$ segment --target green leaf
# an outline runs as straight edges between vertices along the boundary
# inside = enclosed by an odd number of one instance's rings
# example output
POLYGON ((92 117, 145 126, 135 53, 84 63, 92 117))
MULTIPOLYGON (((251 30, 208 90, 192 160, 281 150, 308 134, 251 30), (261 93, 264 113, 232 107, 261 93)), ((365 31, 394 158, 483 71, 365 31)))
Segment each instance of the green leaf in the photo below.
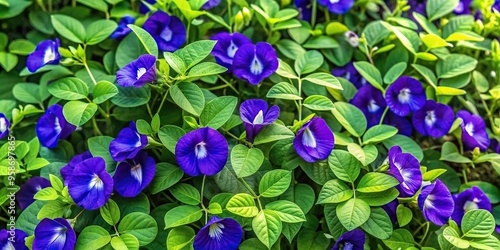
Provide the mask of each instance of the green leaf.
POLYGON ((387 27, 386 23, 383 21, 371 21, 373 22, 368 23, 364 29, 362 33, 362 34, 366 39, 369 46, 372 47, 383 40, 392 33, 390 31, 387 27))
POLYGON ((120 234, 130 234, 134 236, 138 239, 140 246, 144 246, 150 243, 154 240, 156 236, 158 231, 158 227, 157 223, 154 218, 147 214, 139 212, 133 212, 126 215, 120 222, 118 226, 118 230, 120 234))
POLYGON ((426 10, 427 16, 430 22, 434 21, 435 20, 452 12, 458 4, 460 0, 434 0, 429 2, 426 6, 426 10))
POLYGON ((396 214, 397 220, 400 226, 402 227, 408 224, 412 220, 413 216, 412 210, 404 205, 405 204, 399 204, 396 210, 396 214))
POLYGON ((111 199, 109 199, 104 206, 100 207, 99 210, 102 217, 108 224, 113 226, 117 224, 119 222, 120 218, 120 211, 118 206, 116 202, 111 199))
POLYGON ((110 244, 112 247, 112 249, 121 250, 135 249, 139 249, 139 243, 138 239, 134 236, 130 234, 121 234, 123 235, 113 237, 111 240, 110 244))
POLYGON ((0 19, 7 19, 18 15, 22 13, 25 8, 26 8, 33 3, 31 1, 17 0, 4 0, 4 5, 0 4, 0 19), (5 3, 6 1, 7 5, 5 3))
POLYGON ((235 195, 227 202, 226 207, 227 210, 232 213, 243 217, 247 217, 251 218, 256 216, 257 215, 259 211, 257 207, 256 206, 254 198, 250 195, 245 193, 240 193, 235 195))
POLYGON ((328 249, 330 242, 325 233, 321 232, 316 232, 316 230, 308 228, 306 228, 300 232, 297 238, 297 249, 328 249))
POLYGON ((108 20, 99 20, 92 23, 88 26, 86 30, 86 34, 85 43, 89 45, 94 45, 98 44, 103 41, 111 35, 116 29, 118 25, 114 21, 108 20))
POLYGON ((46 159, 42 158, 35 158, 31 160, 27 163, 27 171, 30 171, 39 169, 46 166, 50 164, 46 159))
POLYGON ((443 235, 446 240, 455 246, 459 248, 464 249, 468 248, 470 245, 470 243, 466 240, 462 239, 459 233, 460 232, 455 231, 452 227, 446 227, 443 231, 443 235))
POLYGON ((489 83, 485 76, 480 72, 475 70, 472 74, 472 81, 476 88, 480 93, 484 93, 488 91, 489 89, 489 83))
POLYGON ((298 205, 292 202, 284 200, 279 200, 267 204, 265 207, 266 209, 271 210, 278 215, 282 222, 294 223, 306 221, 306 217, 305 217, 304 213, 298 205))
POLYGON ((256 217, 252 221, 252 228, 259 240, 263 243, 270 249, 271 247, 278 239, 282 229, 282 223, 278 215, 273 211, 265 209, 258 213, 256 217))
POLYGON ((49 178, 51 186, 57 191, 59 192, 63 190, 64 186, 62 181, 56 176, 51 174, 49 174, 49 178))
POLYGON ((77 250, 82 249, 86 249, 90 246, 96 249, 103 247, 109 243, 111 239, 109 232, 100 226, 94 225, 86 226, 79 235, 76 244, 75 249, 77 250))
POLYGON ((116 164, 111 156, 109 149, 109 146, 111 142, 114 138, 113 138, 109 136, 96 136, 98 137, 93 137, 88 139, 88 147, 93 157, 101 157, 105 160, 107 168, 107 169, 114 168, 116 164))
POLYGON ((94 9, 98 10, 102 12, 107 12, 108 8, 108 6, 104 0, 78 0, 76 1, 87 6, 94 9))
POLYGON ((328 158, 328 163, 330 168, 336 176, 340 179, 344 181, 353 183, 357 178, 359 176, 362 165, 352 154, 343 150, 333 150, 328 158))
POLYGON ((339 220, 342 225, 349 231, 353 230, 358 227, 365 223, 369 218, 371 213, 369 205, 365 201, 355 198, 353 198, 339 204, 336 208, 336 213, 339 220))
POLYGON ((384 146, 389 149, 393 146, 397 145, 401 147, 403 152, 411 153, 414 156, 420 161, 422 161, 423 157, 423 153, 421 147, 413 140, 408 137, 401 135, 394 135, 394 136, 383 141, 384 146))
POLYGON ((426 67, 421 65, 416 64, 412 64, 412 67, 417 71, 426 79, 429 84, 434 86, 438 83, 435 75, 433 71, 426 67))
POLYGON ((380 142, 392 137, 393 136, 397 134, 398 130, 398 129, 392 126, 386 125, 376 125, 367 130, 365 134, 363 136, 363 143, 366 144, 380 142))
MULTIPOLYGON (((279 66, 277 70, 276 69, 276 74, 277 74, 283 77, 291 79, 298 79, 298 77, 289 64, 288 64, 280 59, 278 59, 279 63, 279 66)), ((305 51, 304 52, 305 54, 305 51)))
POLYGON ((450 142, 445 142, 442 147, 440 160, 444 161, 448 161, 458 163, 470 163, 471 161, 470 159, 460 154, 457 147, 454 143, 450 142))
POLYGON ((94 87, 92 91, 93 100, 92 101, 97 104, 100 104, 104 102, 118 94, 119 92, 118 88, 115 85, 108 81, 102 80, 104 81, 99 81, 94 87))
POLYGON ((300 74, 299 75, 311 73, 318 69, 323 63, 324 59, 323 55, 319 52, 315 50, 310 50, 312 51, 308 51, 297 58, 294 65, 295 71, 300 74))
POLYGON ((31 53, 35 50, 35 46, 31 41, 23 39, 18 39, 14 40, 9 44, 8 49, 10 53, 20 55, 27 55, 31 53))
POLYGON ((136 127, 139 134, 150 135, 154 133, 149 123, 142 119, 140 119, 136 121, 136 127))
POLYGON ((474 17, 471 15, 458 15, 460 16, 455 16, 450 18, 447 23, 443 28, 443 38, 447 38, 448 37, 453 33, 459 31, 466 31, 471 30, 474 23, 474 17))
POLYGON ((74 77, 68 77, 56 81, 48 85, 48 91, 54 96, 61 99, 66 100, 78 100, 87 98, 89 91, 87 84, 78 78, 74 77))
POLYGON ((439 36, 435 34, 426 34, 421 37, 423 43, 424 43, 428 50, 444 47, 451 46, 451 44, 449 44, 443 39, 439 36))
POLYGON ((18 62, 18 57, 14 54, 2 51, 0 51, 0 64, 5 70, 7 72, 11 71, 17 64, 18 62))
POLYGON ((377 192, 384 191, 399 184, 399 181, 393 177, 389 175, 382 173, 371 172, 364 175, 359 182, 357 186, 356 190, 360 192, 367 193, 377 192))
POLYGON ((133 31, 141 43, 144 47, 147 53, 152 55, 156 57, 158 57, 158 47, 156 42, 154 39, 148 32, 138 26, 131 24, 126 25, 133 31))
POLYGON ((343 234, 348 231, 344 228, 344 227, 340 222, 338 217, 336 211, 337 204, 326 204, 324 207, 324 213, 328 228, 330 231, 333 238, 337 239, 343 234))
POLYGON ((413 246, 414 244, 414 239, 412 235, 408 230, 404 229, 396 229, 395 231, 394 229, 392 236, 388 239, 382 241, 391 249, 406 249, 413 246))
POLYGON ((415 11, 414 11, 412 15, 418 23, 427 33, 437 35, 439 36, 440 34, 438 30, 434 24, 433 23, 428 21, 426 17, 419 13, 415 11))
POLYGON ((232 148, 231 153, 231 164, 235 173, 238 178, 241 178, 253 175, 260 167, 264 161, 264 155, 259 148, 249 148, 241 144, 238 144, 232 148))
POLYGON ((329 88, 338 89, 342 90, 343 89, 338 79, 332 75, 327 73, 313 73, 302 79, 304 81, 308 81, 318 85, 327 87, 329 88))
POLYGON ((116 105, 120 107, 125 107, 127 108, 140 106, 147 103, 150 99, 149 92, 148 88, 142 87, 143 88, 125 87, 117 86, 118 90, 118 94, 111 98, 111 102, 116 105))
POLYGON ((97 104, 93 103, 88 103, 80 101, 70 101, 64 105, 63 110, 63 114, 67 121, 72 124, 76 126, 81 126, 89 121, 94 115, 97 110, 97 104))
POLYGON ((364 166, 369 165, 367 164, 366 163, 366 156, 364 151, 362 147, 355 143, 350 143, 347 145, 347 149, 349 153, 350 153, 358 159, 363 165, 364 166))
POLYGON ((182 128, 172 125, 166 125, 162 127, 161 127, 158 133, 158 137, 159 137, 162 143, 170 152, 175 153, 175 147, 179 139, 186 133, 182 128))
POLYGON ((167 249, 174 249, 176 250, 189 249, 191 248, 192 242, 195 236, 195 232, 194 231, 191 227, 187 226, 180 226, 182 227, 177 227, 172 229, 168 234, 167 241, 166 240, 167 249))
POLYGON ((339 47, 339 45, 337 41, 333 38, 329 36, 319 35, 321 36, 314 36, 309 39, 308 40, 304 45, 303 43, 303 47, 309 49, 331 49, 339 47))
POLYGON ((438 86, 434 89, 436 90, 436 95, 448 95, 450 96, 463 95, 467 93, 465 90, 455 88, 451 87, 442 86, 438 86))
POLYGON ((224 125, 229 119, 234 111, 238 101, 237 97, 228 96, 219 97, 215 98, 206 104, 200 116, 200 125, 210 127, 214 129, 217 129, 224 125))
POLYGON ((59 196, 56 190, 52 187, 47 187, 40 190, 35 194, 33 198, 37 200, 39 200, 48 201, 57 199, 59 196))
POLYGON ((175 71, 180 74, 184 74, 187 69, 185 63, 182 58, 175 54, 170 52, 164 52, 164 57, 170 67, 175 71))
POLYGON ((40 220, 47 218, 53 219, 55 218, 62 217, 64 213, 66 207, 65 203, 59 200, 52 200, 47 203, 38 211, 37 212, 37 219, 40 220))
POLYGON ((196 188, 189 184, 183 183, 179 183, 174 186, 169 189, 169 190, 174 197, 179 201, 186 204, 191 205, 198 205, 200 202, 200 194, 198 190, 196 188))
POLYGON ((306 213, 310 211, 314 204, 315 196, 314 190, 309 185, 305 184, 299 184, 292 186, 291 186, 280 198, 288 200, 298 205, 304 213, 306 213))
POLYGON ((478 238, 483 238, 488 235, 491 235, 495 229, 496 223, 495 225, 495 220, 492 214, 486 210, 480 209, 474 209, 466 212, 462 220, 461 228, 463 233, 463 237, 478 238))
POLYGON ((348 103, 341 102, 334 103, 335 108, 332 112, 335 117, 339 122, 348 132, 357 137, 361 137, 361 136, 365 131, 367 127, 367 121, 362 111, 353 105, 348 103))
POLYGON ((485 238, 473 239, 469 241, 471 247, 478 249, 500 249, 500 241, 496 237, 492 235, 489 235, 485 238))
POLYGON ((280 195, 287 190, 291 182, 291 172, 286 170, 272 170, 264 174, 259 184, 259 192, 262 197, 276 197, 280 195))
POLYGON ((72 17, 60 14, 56 14, 51 16, 51 21, 54 28, 60 35, 73 42, 78 43, 84 43, 86 36, 86 32, 84 27, 82 23, 78 20, 72 17))
POLYGON ((252 145, 257 145, 275 141, 294 137, 295 135, 291 130, 284 126, 276 123, 270 125, 268 125, 263 128, 257 135, 254 140, 254 144, 252 145))
POLYGON ((13 96, 20 101, 27 103, 32 103, 37 104, 42 102, 41 98, 40 97, 40 89, 38 84, 30 83, 19 83, 15 84, 12 90, 13 96))
POLYGON ((353 196, 353 190, 349 188, 346 184, 338 179, 330 180, 324 184, 319 194, 317 204, 335 203, 339 203, 345 201, 349 199, 353 196))
POLYGON ((190 68, 202 61, 203 59, 209 55, 216 43, 216 41, 210 40, 201 40, 189 44, 183 48, 174 52, 177 55, 183 60, 186 65, 186 69, 190 68))
POLYGON ((436 67, 436 71, 439 78, 450 78, 466 73, 473 71, 476 67, 478 63, 476 59, 466 55, 460 54, 450 54, 443 60, 438 61, 436 67))
POLYGON ((223 67, 216 63, 210 62, 202 62, 192 67, 187 76, 187 78, 198 78, 208 76, 215 75, 223 73, 227 71, 227 68, 223 67))
POLYGON ((416 32, 412 30, 401 27, 391 26, 391 28, 394 33, 406 49, 413 54, 415 54, 420 44, 420 39, 416 32))
POLYGON ((383 80, 386 84, 390 84, 397 80, 399 76, 401 76, 406 69, 407 68, 407 64, 404 62, 399 62, 391 67, 387 73, 385 75, 383 80))
POLYGON ((329 22, 325 29, 325 33, 328 35, 342 35, 346 32, 349 31, 349 28, 343 24, 339 22, 329 22))
POLYGON ((297 89, 292 84, 285 82, 281 82, 277 84, 272 86, 269 90, 266 96, 268 98, 273 98, 287 100, 302 100, 302 98, 299 94, 297 89))
POLYGON ((383 208, 372 208, 370 215, 368 219, 365 223, 361 225, 361 228, 368 233, 377 238, 382 240, 389 239, 392 235, 393 228, 391 219, 383 208))
POLYGON ((115 58, 116 64, 118 68, 122 68, 131 62, 135 60, 140 56, 144 54, 148 54, 148 53, 140 41, 135 34, 129 33, 119 44, 116 50, 115 54, 115 58))
POLYGON ((319 95, 311 95, 306 98, 303 103, 304 104, 302 105, 311 110, 320 111, 329 111, 335 108, 335 107, 332 101, 326 97, 319 95))
POLYGON ((181 83, 174 85, 170 88, 170 94, 174 102, 180 107, 184 110, 199 117, 205 105, 205 99, 201 90, 197 85, 189 82, 181 82, 181 83))
POLYGON ((382 91, 384 90, 382 86, 382 77, 380 72, 376 67, 371 64, 367 62, 362 61, 358 61, 353 64, 358 72, 365 79, 376 88, 382 91))
POLYGON ((178 167, 168 163, 164 162, 156 164, 156 172, 154 177, 149 187, 152 194, 156 194, 172 186, 181 180, 184 174, 184 172, 178 167))

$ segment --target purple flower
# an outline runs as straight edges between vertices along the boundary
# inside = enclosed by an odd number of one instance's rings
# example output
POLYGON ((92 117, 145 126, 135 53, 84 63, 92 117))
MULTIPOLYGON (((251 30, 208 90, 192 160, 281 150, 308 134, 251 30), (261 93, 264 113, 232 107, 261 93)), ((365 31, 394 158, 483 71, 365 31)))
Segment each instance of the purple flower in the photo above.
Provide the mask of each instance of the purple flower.
POLYGON ((390 148, 388 155, 389 163, 389 170, 386 172, 396 178, 400 183, 396 188, 397 188, 400 193, 400 197, 410 197, 414 195, 420 188, 422 184, 422 174, 420 168, 420 163, 412 154, 408 153, 403 153, 399 146, 394 146, 390 148))
POLYGON ((353 62, 349 62, 349 63, 342 67, 335 68, 331 71, 332 75, 339 77, 343 77, 344 78, 350 82, 355 85, 355 87, 359 89, 363 86, 367 85, 367 81, 361 76, 354 66, 353 62))
POLYGON ((9 121, 3 113, 0 113, 0 139, 1 139, 8 135, 9 133, 10 122, 9 121))
POLYGON ((468 14, 472 13, 470 11, 470 5, 472 1, 473 0, 460 0, 457 5, 453 11, 454 13, 458 15, 468 14))
POLYGON ((164 51, 172 52, 180 48, 186 41, 186 30, 183 23, 179 18, 175 16, 171 16, 166 13, 161 11, 157 11, 149 17, 143 25, 143 29, 150 33, 155 40, 158 46, 159 50, 164 51))
POLYGON ((251 99, 243 102, 240 106, 240 118, 243 120, 245 128, 248 141, 253 143, 255 137, 264 126, 274 123, 279 116, 280 110, 278 106, 274 105, 268 110, 268 105, 266 101, 259 99, 251 99))
POLYGON ((252 84, 255 85, 259 84, 263 79, 273 74, 278 69, 278 59, 274 49, 268 42, 259 42, 255 45, 251 44, 246 44, 240 47, 236 52, 233 59, 233 72, 238 78, 246 80, 252 84))
POLYGON ((483 209, 487 210, 491 212, 492 207, 489 199, 486 195, 480 188, 474 186, 465 190, 460 193, 453 196, 455 205, 453 213, 450 217, 459 225, 461 225, 461 220, 465 213, 471 210, 478 209, 483 209))
POLYGON ((55 41, 49 40, 45 40, 41 42, 36 46, 35 51, 28 55, 26 63, 27 63, 27 67, 30 72, 35 72, 42 67, 48 64, 59 64, 61 56, 58 51, 60 43, 56 37, 55 41))
POLYGON ((131 32, 131 29, 126 25, 130 24, 134 24, 136 18, 132 17, 127 15, 120 19, 118 26, 114 32, 110 35, 110 38, 116 39, 120 39, 124 37, 131 32))
POLYGON ((333 246, 332 250, 362 250, 364 249, 365 239, 365 235, 363 231, 359 229, 355 229, 353 230, 345 233, 341 235, 335 243, 334 248, 333 246))
POLYGON ((410 19, 414 20, 413 17, 413 12, 416 12, 424 16, 426 16, 426 10, 427 0, 409 0, 407 4, 411 7, 410 11, 407 12, 408 17, 410 17, 410 19))
POLYGON ((392 223, 395 224, 397 221, 397 208, 399 204, 399 202, 397 198, 392 201, 382 206, 382 207, 388 215, 390 218, 392 223))
POLYGON ((460 110, 462 111, 457 112, 457 117, 462 119, 461 127, 462 131, 462 141, 464 145, 467 149, 473 149, 478 146, 482 151, 488 148, 490 141, 487 133, 486 128, 484 121, 480 116, 472 114, 464 110, 460 110))
POLYGON ((201 9, 206 10, 212 9, 213 8, 217 6, 221 3, 221 0, 208 0, 201 8, 201 9))
POLYGON ((411 111, 415 112, 423 107, 426 101, 426 97, 424 89, 419 81, 411 77, 405 76, 401 76, 393 83, 389 86, 386 92, 385 98, 388 106, 396 115, 403 116, 409 115, 411 111))
POLYGON ((95 157, 84 160, 76 165, 72 174, 68 181, 68 190, 70 195, 77 204, 85 209, 90 210, 97 209, 105 204, 110 197, 113 187, 113 180, 110 175, 106 171, 104 158, 99 157, 95 157))
POLYGON ((323 160, 327 158, 330 154, 333 149, 334 145, 334 134, 323 119, 319 117, 314 117, 303 126, 298 132, 294 139, 293 144, 296 151, 305 161, 310 162, 315 162, 319 160, 323 160))
POLYGON ((50 181, 42 177, 35 176, 30 178, 27 182, 22 185, 21 186, 19 190, 16 194, 16 198, 19 204, 20 209, 23 210, 25 209, 34 202, 34 195, 40 190, 47 187, 51 186, 50 181))
POLYGON ((35 250, 70 250, 74 249, 76 241, 76 235, 73 229, 65 218, 56 218, 53 220, 48 218, 44 218, 36 227, 34 233, 35 238, 34 239, 32 249, 35 250))
POLYGON ((62 177, 64 180, 64 185, 68 186, 68 181, 73 172, 76 165, 84 160, 91 158, 92 158, 92 153, 91 155, 90 151, 86 151, 86 152, 76 155, 71 159, 67 165, 60 169, 60 173, 62 177))
POLYGON ((221 32, 211 37, 211 40, 216 40, 217 42, 213 49, 211 53, 215 58, 218 64, 227 68, 229 73, 232 70, 233 59, 238 48, 246 44, 252 44, 251 40, 245 36, 237 32, 232 34, 225 32, 221 32))
POLYGON ((17 229, 7 231, 6 229, 2 229, 1 231, 0 229, 0 249, 5 250, 28 250, 28 248, 25 244, 25 239, 27 235, 24 231, 17 229))
POLYGON ((498 140, 494 138, 491 141, 490 148, 495 152, 499 154, 500 154, 500 145, 498 140))
POLYGON ((217 249, 232 250, 236 250, 240 244, 243 234, 243 230, 238 222, 231 218, 225 218, 221 219, 216 216, 212 216, 208 223, 200 229, 200 230, 195 236, 193 245, 194 249, 199 250, 210 250, 217 249))
POLYGON ((117 193, 124 197, 133 197, 137 196, 140 192, 146 188, 152 180, 155 174, 156 168, 156 164, 153 158, 149 156, 146 152, 141 151, 133 158, 120 163, 117 167, 115 173, 113 177, 114 186, 117 193))
POLYGON ((300 14, 300 19, 310 22, 312 17, 312 5, 311 0, 295 0, 294 2, 300 14))
POLYGON ((62 106, 58 104, 54 104, 47 109, 44 115, 41 116, 36 125, 36 132, 39 139, 41 145, 48 148, 52 148, 56 147, 59 139, 64 139, 68 137, 72 132, 76 130, 76 126, 73 125, 67 122, 62 112, 62 106))
POLYGON ((419 110, 415 112, 412 118, 413 125, 415 129, 421 134, 425 136, 430 136, 436 138, 442 137, 447 134, 452 125, 454 121, 454 115, 453 111, 449 106, 444 104, 438 103, 432 100, 427 100, 424 106, 419 110))
POLYGON ((138 133, 135 122, 131 120, 129 127, 122 129, 118 134, 117 138, 111 141, 109 148, 110 153, 112 157, 115 161, 123 161, 126 159, 130 159, 136 156, 138 152, 142 149, 147 146, 148 142, 147 136, 138 133))
POLYGON ((435 182, 424 187, 419 195, 418 200, 418 204, 426 220, 430 221, 439 226, 445 225, 452 214, 454 209, 454 201, 448 188, 437 178, 435 182))
POLYGON ((412 133, 412 124, 404 117, 399 116, 395 114, 391 111, 389 110, 387 113, 383 123, 387 125, 390 125, 397 128, 398 130, 398 134, 404 135, 409 137, 412 133))
POLYGON ((330 12, 334 14, 340 15, 345 13, 349 11, 352 8, 354 4, 354 0, 318 0, 318 3, 323 6, 327 7, 330 12))
POLYGON ((214 175, 221 171, 226 163, 228 155, 228 144, 225 138, 217 131, 208 127, 203 127, 190 132, 181 137, 175 148, 175 157, 181 169, 187 174, 191 176, 208 175, 214 175))
MULTIPOLYGON (((150 10, 146 5, 141 2, 139 9, 139 11, 141 14, 145 14, 149 12, 150 10)), ((151 4, 151 5, 156 3, 156 0, 142 0, 144 1, 150 4, 151 4)))
POLYGON ((156 81, 156 57, 152 55, 148 54, 140 55, 139 58, 131 62, 118 71, 116 75, 116 80, 118 85, 125 87, 133 87, 138 88, 143 87, 146 83, 150 83, 156 81))
POLYGON ((353 98, 350 103, 359 108, 364 114, 367 119, 368 123, 368 127, 371 127, 375 125, 379 124, 382 115, 386 106, 385 100, 383 97, 382 92, 371 85, 368 84, 361 87, 353 98))

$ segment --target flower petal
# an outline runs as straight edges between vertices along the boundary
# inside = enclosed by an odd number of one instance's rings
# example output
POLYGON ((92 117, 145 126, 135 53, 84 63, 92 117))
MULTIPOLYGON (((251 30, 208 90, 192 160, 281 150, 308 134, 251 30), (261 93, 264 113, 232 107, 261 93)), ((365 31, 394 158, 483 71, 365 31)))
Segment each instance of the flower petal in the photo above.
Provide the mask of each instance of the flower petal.
POLYGON ((65 218, 57 218, 53 220, 48 218, 44 218, 36 227, 34 232, 35 236, 33 243, 32 250, 44 250, 48 249, 53 250, 59 250, 74 249, 76 241, 76 235, 73 229, 65 218))
POLYGON ((153 158, 148 156, 147 152, 141 151, 134 158, 121 163, 117 167, 113 179, 114 186, 117 193, 124 197, 135 197, 150 184, 155 174, 156 168, 156 164, 153 158))
POLYGON ((212 216, 210 220, 206 225, 202 227, 195 237, 193 245, 194 249, 199 250, 210 250, 217 249, 232 250, 236 250, 240 244, 243 234, 243 230, 237 221, 233 220, 235 219, 227 218, 221 219, 216 216, 212 216))
POLYGON ((445 225, 452 214, 454 209, 454 201, 447 187, 439 179, 435 179, 437 180, 433 183, 424 187, 419 195, 418 200, 418 204, 426 220, 430 221, 439 226, 445 225))
POLYGON ((19 191, 16 194, 16 200, 18 201, 20 209, 23 210, 25 209, 35 201, 34 199, 34 195, 40 190, 47 187, 51 186, 50 181, 42 177, 41 177, 36 176, 32 177, 20 187, 19 191))
POLYGON ((323 160, 327 158, 333 149, 334 145, 334 136, 332 132, 326 123, 323 119, 318 117, 314 117, 307 123, 301 128, 294 139, 293 144, 296 151, 305 161, 310 162, 315 162, 319 160, 323 160))

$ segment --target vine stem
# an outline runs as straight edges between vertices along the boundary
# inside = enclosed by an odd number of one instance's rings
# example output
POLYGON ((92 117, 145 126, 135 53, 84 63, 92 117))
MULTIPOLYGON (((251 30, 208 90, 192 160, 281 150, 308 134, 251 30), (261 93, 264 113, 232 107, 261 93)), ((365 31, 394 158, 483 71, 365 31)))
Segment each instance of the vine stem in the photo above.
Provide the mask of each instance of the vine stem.
POLYGON ((208 210, 205 206, 203 202, 203 196, 205 184, 206 179, 206 175, 203 175, 202 186, 201 185, 200 198, 200 203, 205 214, 205 224, 207 224, 208 220, 208 210))
POLYGON ((379 125, 383 124, 384 119, 389 109, 390 108, 386 107, 382 115, 380 120, 379 125))
POLYGON ((239 178, 239 179, 242 183, 249 191, 254 197, 256 199, 257 199, 260 210, 264 210, 263 209, 259 196, 254 191, 246 182, 243 178, 239 178))
MULTIPOLYGON (((301 99, 297 101, 299 102, 298 108, 299 114, 298 113, 299 119, 300 122, 302 119, 302 101, 301 99)), ((302 81, 299 77, 298 82, 298 91, 300 98, 302 94, 301 90, 302 92, 302 81)))

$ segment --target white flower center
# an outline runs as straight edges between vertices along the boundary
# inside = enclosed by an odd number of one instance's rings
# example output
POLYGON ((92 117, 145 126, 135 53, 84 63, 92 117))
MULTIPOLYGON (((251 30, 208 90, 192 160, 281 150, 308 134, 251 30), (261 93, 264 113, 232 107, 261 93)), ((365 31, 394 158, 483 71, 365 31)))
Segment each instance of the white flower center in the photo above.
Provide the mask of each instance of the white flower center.
POLYGON ((377 112, 380 108, 376 103, 376 101, 372 99, 369 102, 367 107, 369 112, 372 113, 377 112))
POLYGON ((315 148, 317 147, 317 143, 313 133, 312 132, 309 128, 305 128, 302 139, 302 143, 303 145, 308 147, 315 148))
POLYGON ((137 74, 136 79, 138 79, 144 75, 147 71, 146 68, 142 67, 137 69, 137 74))
POLYGON ((133 145, 137 148, 141 147, 142 145, 142 143, 140 135, 141 134, 135 133, 136 135, 136 139, 137 141, 135 145, 133 145))
POLYGON ((431 193, 424 202, 424 208, 433 208, 434 206, 432 202, 433 202, 435 198, 433 194, 432 196, 431 193))
POLYGON ((263 112, 264 111, 260 110, 254 119, 252 124, 257 125, 262 124, 263 122, 263 112))
POLYGON ((131 173, 132 177, 138 181, 140 185, 141 183, 142 185, 142 167, 139 163, 131 168, 131 173))
POLYGON ((43 58, 44 64, 46 64, 51 61, 55 60, 56 56, 55 52, 53 51, 51 47, 50 47, 45 51, 44 56, 44 60, 43 58))
POLYGON ((355 247, 354 246, 351 242, 345 242, 343 247, 340 249, 345 250, 351 250, 355 247))
POLYGON ((339 2, 341 0, 330 0, 329 1, 331 4, 335 4, 339 2))
POLYGON ((198 159, 202 159, 206 157, 207 155, 206 143, 203 141, 199 143, 195 146, 195 155, 197 158, 198 159))
POLYGON ((56 232, 53 237, 52 236, 50 243, 47 245, 52 245, 54 242, 56 246, 57 245, 64 244, 66 241, 66 233, 67 229, 64 227, 60 227, 53 230, 56 232))
POLYGON ((426 114, 425 121, 426 125, 430 127, 433 126, 436 121, 436 117, 435 112, 434 110, 430 110, 432 111, 427 111, 427 116, 426 114))
POLYGON ((344 76, 345 79, 349 80, 349 79, 351 75, 352 74, 348 71, 347 71, 344 76))
POLYGON ((238 48, 231 40, 231 43, 229 47, 227 49, 227 55, 231 58, 233 58, 238 48))
POLYGON ((171 29, 167 26, 167 28, 166 26, 162 32, 161 31, 160 37, 164 40, 168 42, 169 42, 173 39, 172 38, 173 33, 171 29))
POLYGON ((62 128, 61 128, 59 120, 57 116, 55 118, 55 125, 54 130, 59 134, 62 130, 62 128))
POLYGON ((454 11, 459 13, 463 12, 464 8, 464 6, 462 2, 459 2, 457 6, 455 7, 454 11))
POLYGON ((409 102, 411 95, 411 91, 407 88, 405 88, 401 90, 398 96, 398 100, 402 103, 406 103, 409 102))
POLYGON ((0 133, 1 133, 5 132, 8 128, 7 127, 7 123, 5 118, 0 118, 0 133))
MULTIPOLYGON (((463 207, 463 210, 466 212, 472 210, 478 209, 479 208, 476 202, 477 201, 466 201, 463 207)), ((478 199, 473 199, 476 200, 478 199)))
POLYGON ((223 232, 222 229, 224 229, 224 225, 221 223, 214 223, 209 226, 209 234, 210 238, 216 238, 218 242, 222 237, 223 232))
POLYGON ((474 125, 471 123, 467 123, 465 127, 466 132, 471 136, 475 135, 474 134, 474 125))
POLYGON ((43 188, 39 185, 37 185, 35 188, 36 191, 39 191, 43 188))
POLYGON ((89 189, 93 189, 94 187, 100 190, 103 188, 103 182, 96 173, 93 177, 89 184, 89 189))
POLYGON ((1 249, 3 250, 16 250, 11 241, 9 240, 8 239, 6 245, 1 249))
POLYGON ((256 58, 258 57, 254 57, 254 58, 250 66, 250 70, 252 74, 257 75, 261 74, 263 70, 263 66, 261 62, 256 58))

